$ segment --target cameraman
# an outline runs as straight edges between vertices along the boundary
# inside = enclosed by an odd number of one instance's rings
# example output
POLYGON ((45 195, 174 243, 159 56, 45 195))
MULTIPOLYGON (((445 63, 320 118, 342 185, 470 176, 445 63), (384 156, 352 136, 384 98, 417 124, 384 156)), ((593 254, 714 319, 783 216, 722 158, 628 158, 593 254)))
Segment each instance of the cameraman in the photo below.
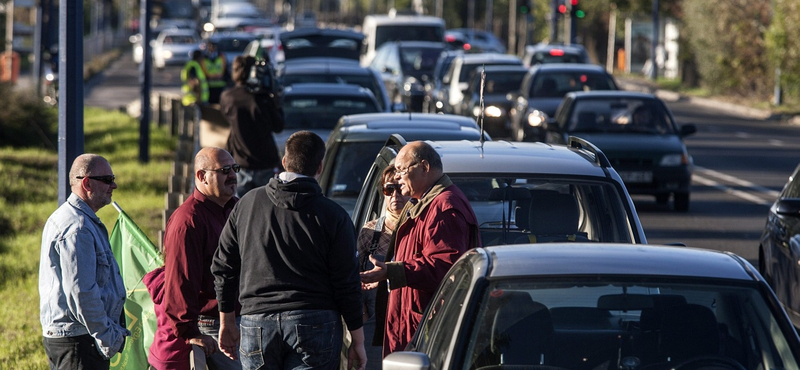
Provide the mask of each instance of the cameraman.
POLYGON ((241 198, 247 191, 266 184, 279 170, 280 158, 272 133, 282 132, 284 125, 284 115, 275 95, 270 89, 248 86, 248 78, 255 65, 255 59, 250 56, 236 56, 232 66, 232 75, 235 86, 224 91, 220 98, 220 110, 231 126, 226 148, 233 156, 236 163, 242 167, 237 174, 237 188, 236 195, 241 198))

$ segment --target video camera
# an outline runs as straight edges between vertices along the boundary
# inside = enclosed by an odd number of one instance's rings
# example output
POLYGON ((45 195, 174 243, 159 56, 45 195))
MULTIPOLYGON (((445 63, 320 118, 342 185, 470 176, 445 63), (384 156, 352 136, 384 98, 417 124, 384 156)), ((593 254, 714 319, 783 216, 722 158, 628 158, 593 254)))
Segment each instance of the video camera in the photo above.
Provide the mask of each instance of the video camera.
POLYGON ((256 61, 250 70, 249 76, 246 82, 246 86, 249 92, 256 94, 270 94, 275 95, 278 89, 274 70, 272 64, 267 60, 261 59, 256 61))

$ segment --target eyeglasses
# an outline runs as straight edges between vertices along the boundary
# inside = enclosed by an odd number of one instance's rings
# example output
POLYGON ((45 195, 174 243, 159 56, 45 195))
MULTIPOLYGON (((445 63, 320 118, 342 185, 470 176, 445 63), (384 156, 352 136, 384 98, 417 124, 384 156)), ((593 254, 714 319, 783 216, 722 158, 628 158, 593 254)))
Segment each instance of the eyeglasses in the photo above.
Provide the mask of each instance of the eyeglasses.
POLYGON ((220 172, 225 175, 229 174, 232 170, 235 173, 239 173, 241 168, 241 166, 237 164, 232 164, 234 165, 228 165, 218 169, 213 169, 203 170, 205 171, 209 171, 220 172))
POLYGON ((103 182, 104 183, 110 185, 115 182, 115 175, 107 175, 103 176, 78 176, 75 178, 80 179, 87 178, 103 182))
POLYGON ((402 194, 401 190, 401 186, 398 184, 388 184, 383 187, 383 194, 386 196, 392 196, 396 193, 402 194))
POLYGON ((404 176, 409 172, 411 168, 419 164, 421 162, 414 162, 404 169, 403 170, 399 170, 399 168, 396 172, 396 175, 400 176, 404 176))

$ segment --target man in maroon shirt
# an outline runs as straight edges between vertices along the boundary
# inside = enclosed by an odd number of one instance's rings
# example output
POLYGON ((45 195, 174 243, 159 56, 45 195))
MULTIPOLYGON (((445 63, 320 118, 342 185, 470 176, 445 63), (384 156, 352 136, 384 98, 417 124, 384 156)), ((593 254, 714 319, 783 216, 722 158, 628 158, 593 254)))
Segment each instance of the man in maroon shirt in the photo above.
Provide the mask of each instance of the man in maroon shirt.
POLYGON ((371 256, 370 260, 376 267, 360 274, 364 289, 373 289, 377 287, 376 312, 381 312, 377 305, 385 305, 385 316, 383 328, 376 324, 375 336, 383 335, 383 357, 393 352, 403 350, 410 341, 418 327, 421 317, 441 281, 449 269, 462 254, 471 248, 480 247, 480 242, 477 219, 467 198, 443 171, 441 158, 434 148, 421 140, 406 144, 398 153, 394 163, 396 169, 395 178, 401 187, 402 194, 413 198, 405 205, 395 232, 395 242, 388 250, 385 264, 371 256), (387 298, 383 284, 387 284, 390 291, 387 298))
POLYGON ((144 280, 154 301, 158 325, 148 358, 151 367, 158 370, 189 370, 192 345, 197 345, 205 352, 209 369, 240 369, 240 364, 219 352, 218 347, 219 313, 210 266, 218 244, 220 234, 234 205, 238 199, 234 196, 237 184, 236 177, 239 167, 228 152, 220 148, 208 147, 199 151, 195 158, 194 169, 195 191, 171 216, 167 224, 164 240, 164 266, 147 275, 144 280))

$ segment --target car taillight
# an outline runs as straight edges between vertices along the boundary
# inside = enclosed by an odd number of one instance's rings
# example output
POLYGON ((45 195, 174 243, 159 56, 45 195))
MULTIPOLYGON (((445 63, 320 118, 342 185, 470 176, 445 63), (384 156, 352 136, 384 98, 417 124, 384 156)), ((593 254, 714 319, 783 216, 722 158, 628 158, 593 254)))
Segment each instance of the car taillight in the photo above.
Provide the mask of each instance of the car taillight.
POLYGON ((467 43, 466 42, 463 46, 463 48, 465 51, 469 51, 471 49, 471 45, 467 43))
POLYGON ((564 56, 564 50, 560 49, 551 49, 550 51, 550 55, 555 56, 564 56))

